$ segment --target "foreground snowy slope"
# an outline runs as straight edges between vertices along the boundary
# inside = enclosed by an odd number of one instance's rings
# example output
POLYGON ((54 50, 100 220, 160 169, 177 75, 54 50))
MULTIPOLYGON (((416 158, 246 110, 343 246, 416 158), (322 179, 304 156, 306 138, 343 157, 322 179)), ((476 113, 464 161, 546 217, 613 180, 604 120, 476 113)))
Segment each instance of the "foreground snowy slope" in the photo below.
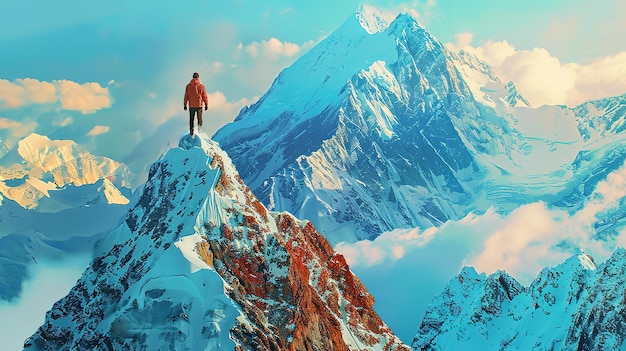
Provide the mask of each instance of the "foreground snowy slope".
POLYGON ((626 306, 623 301, 626 294, 624 279, 626 268, 626 250, 620 248, 615 251, 610 259, 597 267, 591 257, 583 253, 572 257, 556 267, 544 269, 529 287, 524 287, 502 270, 489 276, 477 274, 473 268, 466 267, 430 305, 412 345, 414 350, 620 350, 626 337, 626 306))
POLYGON ((73 289, 48 312, 45 323, 26 343, 27 350, 91 349, 288 350, 320 349, 329 350, 408 350, 373 311, 373 299, 350 270, 342 256, 335 253, 329 244, 309 222, 300 222, 289 213, 269 213, 241 181, 227 155, 211 140, 201 134, 194 138, 183 136, 178 147, 171 149, 151 167, 148 180, 140 196, 136 197, 124 223, 99 243, 96 257, 73 289))

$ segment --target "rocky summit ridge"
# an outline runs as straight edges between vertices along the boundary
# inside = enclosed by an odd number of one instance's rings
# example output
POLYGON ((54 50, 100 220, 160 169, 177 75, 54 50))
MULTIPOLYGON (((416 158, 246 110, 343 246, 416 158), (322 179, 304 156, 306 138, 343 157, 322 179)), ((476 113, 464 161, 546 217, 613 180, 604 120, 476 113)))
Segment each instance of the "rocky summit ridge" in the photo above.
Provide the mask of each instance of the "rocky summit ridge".
POLYGON ((109 349, 312 350, 409 350, 382 321, 373 309, 374 300, 348 266, 310 222, 298 220, 288 213, 269 212, 242 182, 227 155, 205 135, 200 134, 194 138, 183 136, 178 147, 171 149, 150 168, 149 177, 142 191, 135 197, 124 222, 98 243, 96 256, 75 287, 48 312, 44 323, 35 334, 26 341, 26 350, 109 349))

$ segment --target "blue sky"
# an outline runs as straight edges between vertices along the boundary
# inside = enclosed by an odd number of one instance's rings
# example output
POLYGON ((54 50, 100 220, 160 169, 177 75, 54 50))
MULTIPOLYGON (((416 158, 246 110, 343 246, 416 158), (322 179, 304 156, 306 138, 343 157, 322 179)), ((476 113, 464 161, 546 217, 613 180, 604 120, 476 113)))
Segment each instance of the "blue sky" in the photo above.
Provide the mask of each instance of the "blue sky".
MULTIPOLYGON (((61 2, 37 1, 33 2, 3 1, 0 18, 0 138, 10 147, 20 138, 34 131, 56 139, 72 139, 88 147, 91 152, 128 163, 136 170, 159 154, 169 141, 175 141, 186 129, 185 113, 182 109, 182 92, 193 71, 198 71, 210 94, 211 107, 205 132, 212 134, 217 128, 235 117, 240 108, 253 102, 267 89, 278 73, 330 33, 355 12, 361 2, 324 0, 314 2, 237 0, 227 2, 190 0, 182 2, 160 1, 114 1, 97 3, 70 0, 61 2)), ((548 2, 537 0, 518 2, 496 0, 466 1, 438 0, 408 1, 372 0, 369 4, 392 11, 411 13, 440 40, 457 48, 470 48, 492 63, 504 67, 495 71, 505 78, 515 80, 523 94, 536 104, 551 103, 575 104, 586 99, 621 94, 626 91, 626 83, 618 78, 626 65, 626 49, 620 34, 626 32, 626 5, 616 0, 605 0, 597 2, 556 0, 548 2), (535 81, 527 68, 529 60, 534 60, 535 74, 550 80, 546 83, 535 81), (613 80, 607 84, 597 77, 594 62, 613 80), (503 57, 516 58, 516 69, 506 66, 503 57), (586 81, 595 80, 594 87, 578 82, 585 73, 586 81), (553 75, 540 72, 551 66, 553 75), (544 87, 544 91, 533 91, 532 87, 544 87)))

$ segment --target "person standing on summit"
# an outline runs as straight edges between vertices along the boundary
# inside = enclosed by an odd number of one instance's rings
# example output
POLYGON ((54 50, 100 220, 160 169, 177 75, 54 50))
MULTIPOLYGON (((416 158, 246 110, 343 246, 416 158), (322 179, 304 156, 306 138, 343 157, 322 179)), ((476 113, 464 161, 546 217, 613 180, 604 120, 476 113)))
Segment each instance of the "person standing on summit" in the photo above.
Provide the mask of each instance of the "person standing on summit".
POLYGON ((193 77, 190 82, 186 87, 184 98, 184 110, 187 110, 189 104, 189 125, 190 135, 194 136, 194 119, 197 114, 197 120, 198 130, 202 125, 202 107, 204 102, 204 110, 208 110, 208 98, 205 87, 200 81, 198 73, 193 73, 193 77))

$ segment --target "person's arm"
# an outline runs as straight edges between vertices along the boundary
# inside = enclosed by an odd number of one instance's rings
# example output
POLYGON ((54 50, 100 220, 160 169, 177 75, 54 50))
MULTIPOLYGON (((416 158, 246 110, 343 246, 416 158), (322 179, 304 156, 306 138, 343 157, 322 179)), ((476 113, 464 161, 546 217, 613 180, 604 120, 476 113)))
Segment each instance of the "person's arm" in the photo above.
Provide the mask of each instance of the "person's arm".
POLYGON ((187 105, 189 100, 188 87, 188 85, 185 89, 184 100, 184 110, 187 110, 187 105))
POLYGON ((208 96, 206 90, 206 89, 203 85, 202 93, 202 97, 205 107, 205 111, 208 110, 208 96))

